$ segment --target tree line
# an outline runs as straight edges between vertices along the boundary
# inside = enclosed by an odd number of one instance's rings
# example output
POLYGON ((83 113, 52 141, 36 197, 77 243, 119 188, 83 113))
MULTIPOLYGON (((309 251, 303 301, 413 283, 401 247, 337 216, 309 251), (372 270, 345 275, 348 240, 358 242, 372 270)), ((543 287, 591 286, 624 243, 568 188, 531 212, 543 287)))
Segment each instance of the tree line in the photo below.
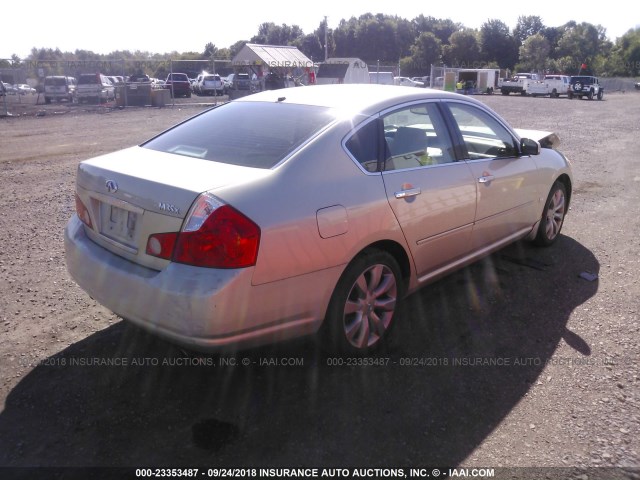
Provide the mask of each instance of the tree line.
MULTIPOLYGON (((638 76, 640 69, 640 29, 631 29, 613 42, 607 37, 605 27, 572 21, 557 27, 545 26, 539 16, 520 16, 513 31, 501 20, 489 19, 478 29, 472 29, 448 19, 440 19, 422 15, 410 20, 391 15, 366 13, 356 18, 342 19, 336 29, 328 29, 324 21, 313 32, 305 34, 299 26, 266 22, 259 25, 257 34, 248 40, 241 40, 226 48, 217 48, 213 42, 208 43, 202 52, 172 52, 161 54, 137 51, 117 51, 104 55, 85 50, 62 52, 58 49, 33 48, 27 61, 60 60, 97 61, 116 58, 127 60, 146 59, 150 62, 168 60, 197 60, 232 59, 247 42, 274 45, 293 45, 316 63, 325 59, 325 45, 329 57, 358 57, 370 64, 399 65, 403 75, 416 76, 429 74, 431 65, 443 65, 462 68, 501 68, 516 71, 556 72, 569 74, 584 73, 605 76, 638 76)), ((11 64, 18 66, 21 60, 14 55, 11 64)), ((160 73, 145 71, 150 74, 160 73)))

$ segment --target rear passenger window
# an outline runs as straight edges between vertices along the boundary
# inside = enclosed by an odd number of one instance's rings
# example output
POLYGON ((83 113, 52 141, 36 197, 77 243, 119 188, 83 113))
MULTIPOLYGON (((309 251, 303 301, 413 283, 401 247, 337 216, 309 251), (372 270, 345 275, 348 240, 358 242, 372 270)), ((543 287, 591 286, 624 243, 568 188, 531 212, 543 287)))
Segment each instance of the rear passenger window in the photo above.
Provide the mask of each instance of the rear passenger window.
POLYGON ((345 144, 346 148, 357 161, 362 165, 364 169, 370 172, 378 172, 378 142, 379 136, 378 129, 379 121, 372 121, 358 130, 355 134, 350 137, 345 144))

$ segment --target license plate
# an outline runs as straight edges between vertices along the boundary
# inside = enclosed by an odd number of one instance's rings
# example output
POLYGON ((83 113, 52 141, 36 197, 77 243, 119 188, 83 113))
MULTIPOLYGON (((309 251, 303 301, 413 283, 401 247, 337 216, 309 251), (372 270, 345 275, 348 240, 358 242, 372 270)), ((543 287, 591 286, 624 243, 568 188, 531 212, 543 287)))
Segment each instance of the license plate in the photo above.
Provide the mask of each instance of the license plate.
POLYGON ((129 246, 135 247, 135 235, 138 218, 138 214, 112 205, 102 204, 102 218, 101 233, 106 236, 129 246))

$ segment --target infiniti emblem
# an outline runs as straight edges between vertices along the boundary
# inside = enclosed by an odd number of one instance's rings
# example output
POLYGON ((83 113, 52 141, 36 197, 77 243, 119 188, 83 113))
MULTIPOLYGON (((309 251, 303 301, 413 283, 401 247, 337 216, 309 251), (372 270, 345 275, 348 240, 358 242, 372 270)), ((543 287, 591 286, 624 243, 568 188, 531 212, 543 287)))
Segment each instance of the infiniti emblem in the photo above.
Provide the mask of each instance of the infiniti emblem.
POLYGON ((109 193, 114 193, 118 190, 118 186, 116 182, 112 180, 107 180, 105 186, 106 184, 106 188, 109 193))

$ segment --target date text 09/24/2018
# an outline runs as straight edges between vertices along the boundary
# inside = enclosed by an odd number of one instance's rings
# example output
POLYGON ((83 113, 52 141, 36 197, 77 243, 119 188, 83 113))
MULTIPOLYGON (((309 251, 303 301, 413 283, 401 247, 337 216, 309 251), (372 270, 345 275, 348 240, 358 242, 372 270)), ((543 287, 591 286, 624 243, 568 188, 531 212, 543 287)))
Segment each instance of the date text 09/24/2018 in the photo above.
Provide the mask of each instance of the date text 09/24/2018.
POLYGON ((148 469, 136 469, 136 477, 196 477, 219 478, 239 478, 243 479, 260 478, 367 478, 371 479, 386 478, 428 478, 477 477, 490 478, 495 476, 495 470, 490 468, 473 469, 457 468, 331 468, 232 468, 148 469))

